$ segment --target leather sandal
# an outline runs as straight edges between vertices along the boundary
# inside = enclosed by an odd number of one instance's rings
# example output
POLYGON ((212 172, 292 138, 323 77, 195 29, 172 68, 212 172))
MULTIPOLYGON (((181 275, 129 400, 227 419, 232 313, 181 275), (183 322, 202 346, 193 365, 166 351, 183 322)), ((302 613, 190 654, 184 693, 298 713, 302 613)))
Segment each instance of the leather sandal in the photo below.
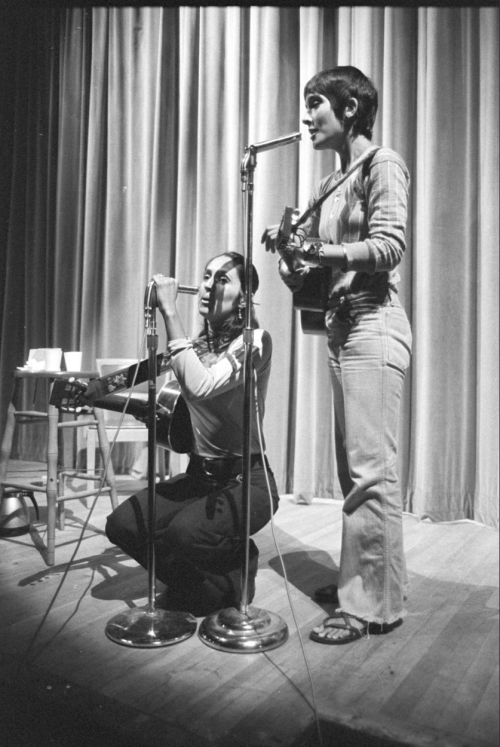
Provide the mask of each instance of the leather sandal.
POLYGON ((314 630, 310 632, 310 639, 315 642, 327 645, 340 645, 349 643, 362 638, 366 631, 366 625, 360 629, 350 624, 350 617, 342 612, 337 615, 329 616, 323 620, 322 624, 324 628, 338 629, 348 631, 348 635, 343 636, 339 638, 331 638, 321 635, 314 630), (338 620, 343 618, 344 622, 330 622, 333 620, 338 620))
POLYGON ((330 584, 320 588, 316 589, 314 593, 314 597, 318 602, 323 603, 339 604, 337 584, 330 584))
MULTIPOLYGON (((404 619, 400 618, 391 623, 379 623, 371 622, 365 623, 364 631, 372 635, 384 635, 389 633, 396 628, 402 625, 404 619)), ((345 614, 340 609, 336 609, 324 620, 335 619, 343 619, 347 622, 351 616, 345 614)))

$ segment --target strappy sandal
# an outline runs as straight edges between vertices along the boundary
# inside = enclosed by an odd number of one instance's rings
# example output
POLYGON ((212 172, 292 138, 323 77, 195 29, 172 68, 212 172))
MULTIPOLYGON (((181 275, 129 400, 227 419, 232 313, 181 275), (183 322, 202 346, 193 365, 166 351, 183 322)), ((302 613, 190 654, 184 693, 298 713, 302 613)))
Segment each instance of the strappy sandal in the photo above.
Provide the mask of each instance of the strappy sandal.
POLYGON ((349 623, 351 617, 337 610, 335 614, 324 619, 322 623, 323 627, 348 631, 348 635, 343 636, 339 638, 331 638, 321 635, 313 630, 310 634, 309 638, 315 642, 327 645, 342 645, 362 638, 366 630, 366 626, 359 629, 349 623), (333 620, 339 620, 343 618, 344 622, 330 622, 333 620))
MULTIPOLYGON (((372 635, 386 635, 403 624, 403 619, 400 618, 391 623, 380 623, 370 622, 365 624, 363 628, 363 633, 368 633, 372 635)), ((324 620, 337 619, 343 619, 347 623, 351 616, 345 614, 340 609, 336 609, 324 620)), ((333 624, 326 627, 336 627, 333 624)))
POLYGON ((314 593, 314 597, 318 602, 323 603, 339 604, 337 585, 331 584, 326 586, 316 589, 314 593))

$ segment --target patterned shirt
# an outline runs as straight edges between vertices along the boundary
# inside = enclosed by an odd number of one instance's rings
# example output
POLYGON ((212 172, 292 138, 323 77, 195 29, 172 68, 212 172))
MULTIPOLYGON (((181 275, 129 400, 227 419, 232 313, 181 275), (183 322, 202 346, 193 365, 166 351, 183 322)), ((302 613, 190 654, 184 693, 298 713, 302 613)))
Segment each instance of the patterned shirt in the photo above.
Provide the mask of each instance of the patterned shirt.
MULTIPOLYGON (((190 413, 195 442, 193 451, 200 456, 211 458, 243 455, 243 429, 242 418, 244 399, 244 359, 245 351, 243 336, 239 336, 231 342, 227 349, 220 354, 209 354, 200 360, 189 337, 168 342, 168 350, 171 355, 171 367, 178 381, 190 413)), ((256 376, 256 390, 259 422, 262 430, 265 407, 265 402, 271 366, 272 342, 270 335, 262 329, 255 329, 252 350, 252 363, 256 376)), ((252 420, 250 452, 260 453, 257 419, 254 413, 252 420)))

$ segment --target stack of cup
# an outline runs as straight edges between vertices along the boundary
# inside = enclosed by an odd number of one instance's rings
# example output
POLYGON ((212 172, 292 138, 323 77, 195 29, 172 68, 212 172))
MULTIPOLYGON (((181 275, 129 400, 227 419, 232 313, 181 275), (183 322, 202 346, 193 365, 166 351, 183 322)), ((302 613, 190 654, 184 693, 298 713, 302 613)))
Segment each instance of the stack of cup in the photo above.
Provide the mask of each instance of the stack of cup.
POLYGON ((66 370, 70 372, 77 372, 81 371, 82 361, 82 352, 76 351, 70 351, 64 353, 64 357, 66 366, 66 370))
POLYGON ((58 348, 48 349, 50 348, 44 348, 45 366, 45 371, 58 372, 62 369, 61 368, 62 349, 58 348))

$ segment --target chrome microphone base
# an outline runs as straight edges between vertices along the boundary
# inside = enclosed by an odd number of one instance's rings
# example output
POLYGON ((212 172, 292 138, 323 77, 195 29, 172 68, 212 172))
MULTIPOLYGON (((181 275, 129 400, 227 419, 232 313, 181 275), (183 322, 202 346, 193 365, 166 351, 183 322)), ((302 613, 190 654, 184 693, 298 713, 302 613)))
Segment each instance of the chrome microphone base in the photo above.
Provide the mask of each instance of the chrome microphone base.
POLYGON ((278 647, 285 643, 288 638, 288 628, 283 619, 274 613, 249 605, 245 611, 231 607, 212 614, 205 618, 199 628, 198 634, 203 643, 218 650, 233 653, 249 654, 267 651, 278 647))
POLYGON ((195 633, 197 625, 196 618, 185 612, 156 609, 147 606, 128 609, 119 613, 109 620, 105 629, 106 636, 114 642, 126 646, 144 648, 154 648, 176 644, 190 637, 195 633))

